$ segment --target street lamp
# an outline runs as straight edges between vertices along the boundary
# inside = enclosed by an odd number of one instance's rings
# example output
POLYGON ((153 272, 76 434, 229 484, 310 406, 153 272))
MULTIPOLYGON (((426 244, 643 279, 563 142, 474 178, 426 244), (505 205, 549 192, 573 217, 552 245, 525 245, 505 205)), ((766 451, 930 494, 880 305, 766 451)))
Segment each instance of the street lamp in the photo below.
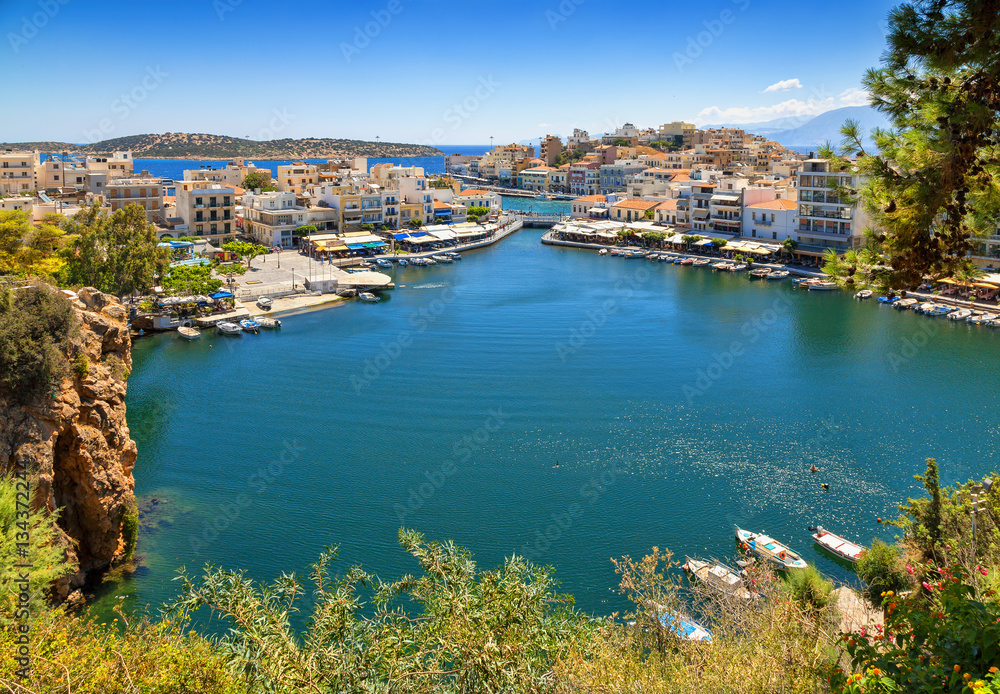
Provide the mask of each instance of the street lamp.
POLYGON ((983 508, 983 501, 980 500, 980 494, 987 494, 993 485, 994 481, 992 477, 988 477, 984 481, 982 485, 977 487, 973 487, 971 495, 972 501, 972 533, 973 555, 975 558, 976 548, 977 515, 983 508))

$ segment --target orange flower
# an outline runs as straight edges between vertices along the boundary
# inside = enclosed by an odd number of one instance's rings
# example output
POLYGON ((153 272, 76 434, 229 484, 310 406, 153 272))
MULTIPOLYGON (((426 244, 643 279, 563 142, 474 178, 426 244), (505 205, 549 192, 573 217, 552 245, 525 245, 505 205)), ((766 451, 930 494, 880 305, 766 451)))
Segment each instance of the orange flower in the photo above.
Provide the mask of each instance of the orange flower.
POLYGON ((993 666, 989 668, 989 672, 994 674, 998 672, 998 668, 995 666, 993 666))
POLYGON ((954 667, 954 671, 956 672, 960 672, 961 668, 961 666, 957 664, 954 667))

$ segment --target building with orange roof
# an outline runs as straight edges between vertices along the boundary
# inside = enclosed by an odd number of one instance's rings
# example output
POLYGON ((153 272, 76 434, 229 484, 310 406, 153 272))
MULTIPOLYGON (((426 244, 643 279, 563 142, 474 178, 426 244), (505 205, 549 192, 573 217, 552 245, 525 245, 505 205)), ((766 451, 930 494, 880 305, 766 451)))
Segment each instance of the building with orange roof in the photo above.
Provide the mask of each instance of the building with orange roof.
POLYGON ((549 191, 549 175, 557 170, 553 167, 545 166, 537 166, 535 167, 522 170, 518 175, 518 187, 524 190, 545 191, 549 191))
POLYGON ((626 199, 614 203, 610 208, 609 219, 616 221, 625 222, 638 221, 646 219, 646 213, 649 212, 655 215, 653 211, 660 202, 656 200, 644 200, 626 199))
POLYGON ((608 196, 601 194, 593 194, 576 198, 570 201, 571 218, 606 218, 608 214, 608 210, 610 206, 615 200, 613 196, 608 196), (608 202, 610 197, 611 203, 608 202))
POLYGON ((600 162, 595 160, 575 162, 569 165, 569 170, 567 182, 569 193, 575 195, 593 195, 600 192, 600 162))
POLYGON ((743 230, 745 236, 780 241, 790 238, 798 241, 798 206, 795 201, 778 198, 746 205, 743 211, 743 230))

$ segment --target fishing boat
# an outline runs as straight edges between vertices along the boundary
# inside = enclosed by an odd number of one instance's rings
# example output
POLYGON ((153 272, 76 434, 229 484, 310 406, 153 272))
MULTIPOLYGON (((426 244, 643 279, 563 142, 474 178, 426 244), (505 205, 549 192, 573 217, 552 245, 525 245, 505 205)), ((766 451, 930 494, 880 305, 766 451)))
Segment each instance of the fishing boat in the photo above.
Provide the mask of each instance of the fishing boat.
POLYGON ((821 547, 836 556, 852 563, 856 563, 865 550, 863 546, 847 540, 842 537, 823 529, 822 526, 817 526, 815 534, 812 536, 815 542, 821 547))
POLYGON ((399 259, 398 261, 398 265, 402 267, 408 266, 410 262, 405 259, 399 259))
POLYGON ((200 333, 198 330, 191 327, 181 326, 176 329, 181 337, 188 340, 192 340, 196 339, 200 337, 200 333))
POLYGON ((977 316, 970 316, 969 321, 977 325, 986 324, 999 318, 1000 318, 1000 314, 992 313, 984 313, 977 316))
POLYGON ((380 301, 380 297, 373 293, 369 292, 362 292, 357 296, 363 301, 372 303, 376 303, 380 301))
POLYGON ((426 266, 429 266, 437 264, 437 261, 432 258, 424 258, 424 263, 422 263, 426 266))
POLYGON ((247 332, 252 332, 256 334, 259 331, 260 325, 257 321, 249 318, 241 319, 239 323, 243 330, 247 332))
POLYGON ((360 263, 361 267, 368 269, 373 269, 376 267, 375 264, 369 261, 363 261, 360 263))
POLYGON ((789 272, 786 270, 777 270, 771 272, 767 274, 766 279, 769 280, 778 280, 783 279, 789 276, 789 272))
POLYGON ((257 298, 257 305, 261 308, 266 310, 271 308, 273 304, 273 300, 269 297, 264 296, 257 298))
POLYGON ((933 302, 923 302, 914 308, 915 312, 923 314, 933 309, 935 305, 933 302))
POLYGON ((932 308, 924 311, 924 314, 933 317, 939 317, 948 315, 955 311, 954 307, 939 304, 935 304, 932 308))
POLYGON ((865 289, 858 292, 854 295, 854 298, 860 300, 871 298, 873 294, 872 290, 868 289, 865 289))
POLYGON ((835 290, 839 287, 836 282, 830 281, 817 280, 810 283, 808 287, 810 291, 830 291, 835 290))
POLYGON ((694 641, 711 641, 712 635, 707 629, 691 618, 681 613, 675 613, 661 606, 657 606, 659 614, 658 618, 662 626, 680 639, 694 641))
POLYGON ((280 320, 268 317, 260 317, 256 319, 261 329, 277 329, 281 327, 281 323, 280 320))
POLYGON ((769 562, 781 570, 795 569, 803 569, 809 565, 796 553, 780 542, 762 533, 755 533, 744 530, 736 526, 735 531, 736 540, 743 551, 752 553, 760 559, 769 562))
POLYGON ((679 257, 668 254, 660 254, 658 258, 659 262, 663 262, 675 264, 679 263, 679 257))
POLYGON ((462 256, 457 252, 448 252, 444 254, 450 257, 454 260, 461 260, 462 256))
POLYGON ((454 263, 453 259, 444 254, 439 254, 431 256, 433 260, 439 263, 454 263))
POLYGON ((751 593, 744 585, 740 575, 722 564, 709 562, 686 557, 686 561, 682 568, 706 585, 725 595, 746 600, 751 598, 751 593))
POLYGON ((759 268, 750 270, 748 274, 751 279, 763 279, 767 277, 771 272, 771 268, 759 268))
POLYGON ((708 266, 711 262, 708 258, 701 258, 693 261, 693 266, 700 267, 704 267, 708 266))
POLYGON ((893 304, 899 300, 899 297, 893 296, 880 296, 876 299, 880 304, 889 305, 893 304))
POLYGON ((682 257, 679 261, 680 265, 690 266, 695 263, 695 259, 688 257, 682 257))
POLYGON ((728 268, 728 272, 739 272, 745 270, 747 267, 747 265, 743 263, 735 264, 728 268))
POLYGON ((623 256, 625 253, 625 251, 621 249, 612 249, 610 253, 611 256, 623 256))
POLYGON ((624 256, 627 259, 639 259, 647 257, 647 253, 642 251, 633 250, 625 253, 624 256))
POLYGON ((241 335, 243 330, 242 327, 238 324, 226 321, 223 321, 216 324, 217 331, 222 334, 229 335, 241 335))
POLYGON ((608 249, 604 248, 603 248, 599 250, 598 254, 601 256, 606 256, 608 253, 608 249))
POLYGON ((803 285, 807 285, 814 280, 814 278, 808 277, 797 277, 793 279, 793 286, 797 288, 803 285))
POLYGON ((918 300, 911 298, 904 299, 898 300, 892 306, 897 309, 902 310, 910 309, 914 307, 918 304, 918 300))
POLYGON ((724 261, 720 261, 712 265, 712 269, 720 271, 725 271, 729 269, 732 265, 731 263, 724 261))
POLYGON ((375 264, 379 267, 386 268, 391 268, 392 264, 390 260, 384 259, 377 259, 375 264))
POLYGON ((948 319, 956 321, 960 320, 964 320, 968 318, 972 315, 973 311, 970 309, 959 309, 947 315, 948 319))

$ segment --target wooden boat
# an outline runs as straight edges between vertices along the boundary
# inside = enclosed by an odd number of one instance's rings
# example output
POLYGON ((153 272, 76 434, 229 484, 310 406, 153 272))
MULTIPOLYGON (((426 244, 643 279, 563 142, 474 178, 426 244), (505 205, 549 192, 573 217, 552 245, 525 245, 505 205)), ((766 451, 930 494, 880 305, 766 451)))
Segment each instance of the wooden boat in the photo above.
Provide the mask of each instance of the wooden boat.
POLYGON ((191 327, 181 326, 176 329, 181 337, 188 340, 193 340, 199 338, 201 333, 198 330, 191 327))
POLYGON ((379 267, 386 268, 391 268, 392 264, 390 260, 384 259, 377 259, 375 264, 379 267))
POLYGON ((725 271, 729 270, 733 264, 725 261, 720 261, 712 265, 713 270, 725 271))
POLYGON ((216 328, 219 333, 227 335, 241 335, 243 330, 242 327, 238 324, 226 321, 223 321, 216 324, 216 328))
POLYGON ((709 265, 711 261, 706 258, 702 258, 693 261, 693 266, 700 267, 704 267, 709 265))
POLYGON ((985 324, 1000 318, 1000 314, 992 313, 984 313, 977 316, 970 316, 968 321, 978 325, 985 324))
POLYGON ((608 253, 608 249, 604 248, 601 248, 598 253, 602 256, 606 256, 608 253))
POLYGON ((822 528, 822 526, 817 526, 815 534, 812 536, 815 542, 821 547, 836 556, 852 563, 856 563, 865 550, 863 546, 847 540, 822 528))
POLYGON ((748 274, 751 279, 763 279, 767 277, 771 272, 771 268, 759 268, 750 270, 748 274))
POLYGON ((708 562, 687 557, 683 569, 708 586, 727 596, 735 597, 747 600, 751 598, 751 593, 744 585, 741 576, 722 564, 708 562))
POLYGON ((808 289, 811 291, 830 291, 838 289, 837 283, 832 281, 816 280, 808 284, 808 289))
POLYGON ((627 259, 639 259, 647 257, 647 253, 642 251, 636 251, 632 250, 625 253, 623 257, 627 259))
POLYGON ((778 280, 783 279, 789 276, 789 272, 786 270, 777 270, 771 272, 767 274, 766 279, 769 280, 778 280))
POLYGON ((894 301, 893 307, 897 309, 902 310, 909 309, 915 307, 918 303, 917 299, 909 298, 894 301))
POLYGON ((813 282, 817 278, 805 277, 798 277, 793 279, 793 286, 796 288, 806 288, 807 290, 809 284, 813 282))
POLYGON ((854 298, 860 300, 871 298, 873 294, 872 290, 868 289, 865 289, 858 292, 854 295, 854 298))
POLYGON ((746 269, 747 265, 742 263, 737 263, 739 264, 734 264, 727 268, 727 271, 732 272, 739 272, 746 269))
POLYGON ((261 308, 266 310, 271 308, 273 304, 273 300, 269 297, 262 296, 258 298, 256 304, 261 308))
POLYGON ((970 317, 973 313, 971 309, 959 309, 947 315, 948 319, 956 321, 961 320, 965 320, 970 317))
POLYGON ((625 251, 621 249, 612 249, 610 253, 611 256, 623 256, 625 253, 625 251))
POLYGON ((357 296, 363 301, 372 303, 376 303, 380 301, 380 297, 370 292, 362 292, 357 296))
POLYGON ((743 551, 752 553, 758 558, 772 564, 777 568, 782 570, 806 568, 808 564, 796 553, 780 542, 762 533, 755 533, 744 530, 736 526, 735 531, 736 540, 743 551))
POLYGON ((370 261, 363 261, 359 264, 364 268, 370 270, 376 268, 375 264, 370 261))
POLYGON ((281 323, 278 319, 267 317, 261 317, 256 319, 259 324, 260 328, 265 329, 277 329, 281 327, 281 323))
POLYGON ((255 334, 259 331, 260 325, 257 321, 249 318, 241 319, 239 323, 243 330, 247 332, 251 332, 255 334))
POLYGON ((695 258, 685 257, 681 257, 677 263, 683 266, 692 266, 695 262, 695 258))
POLYGON ((453 259, 446 255, 440 254, 431 256, 433 260, 440 263, 454 263, 453 259))

